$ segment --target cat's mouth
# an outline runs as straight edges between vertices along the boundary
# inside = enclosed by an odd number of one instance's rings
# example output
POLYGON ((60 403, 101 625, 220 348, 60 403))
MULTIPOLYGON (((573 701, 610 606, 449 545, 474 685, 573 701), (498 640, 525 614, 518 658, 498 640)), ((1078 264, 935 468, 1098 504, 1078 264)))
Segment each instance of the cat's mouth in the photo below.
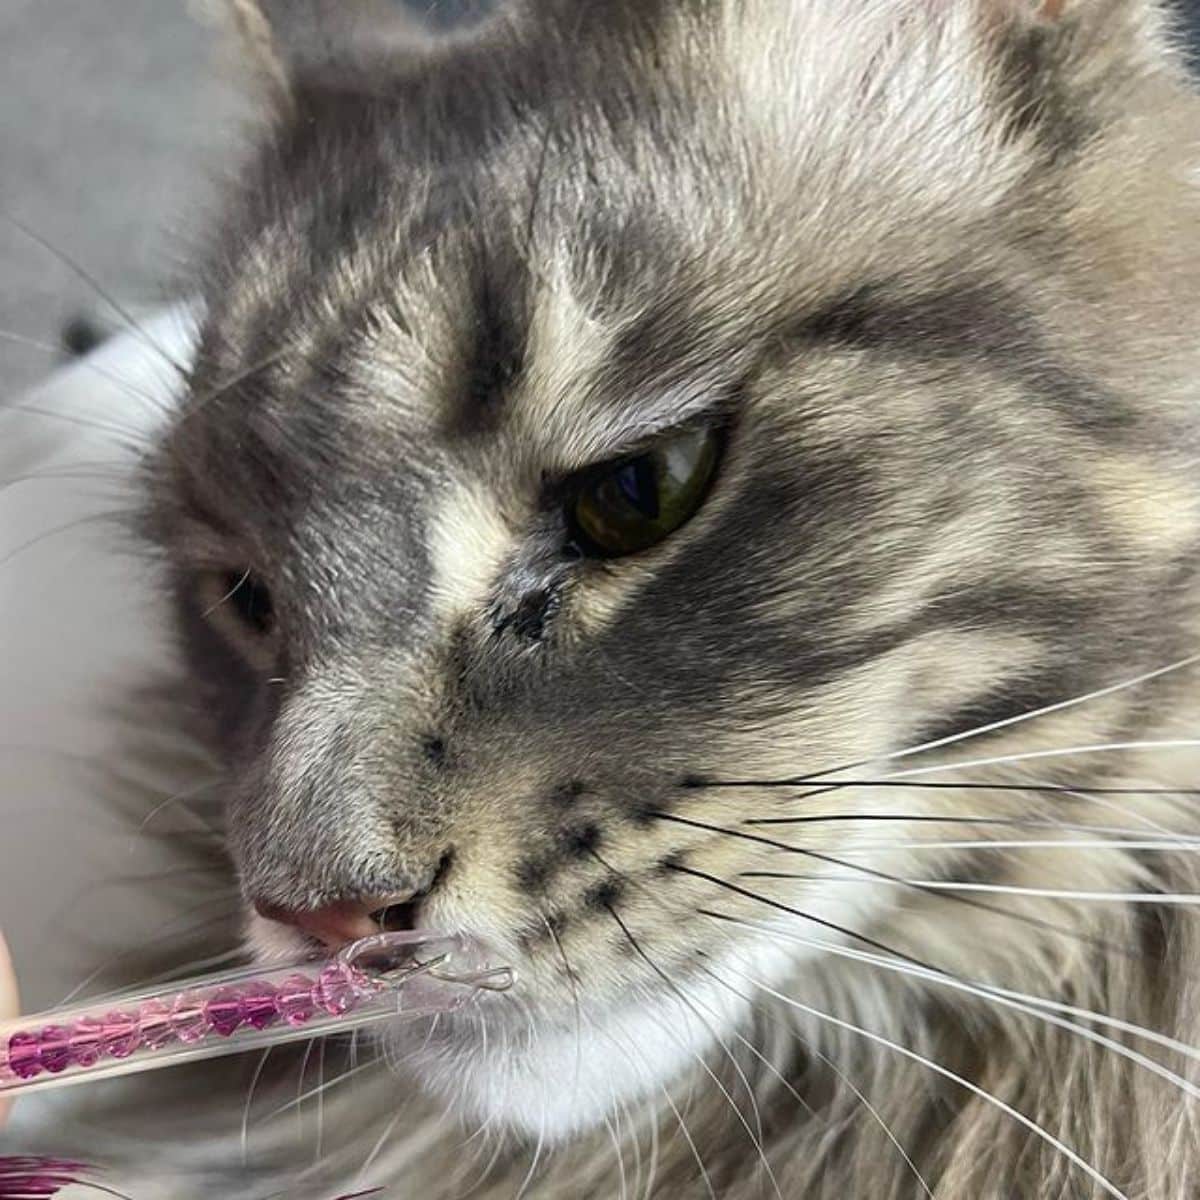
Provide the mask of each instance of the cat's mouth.
POLYGON ((507 965, 480 939, 458 934, 429 930, 381 931, 377 934, 361 939, 341 949, 335 957, 376 976, 397 978, 408 975, 424 975, 485 991, 508 991, 515 979, 515 970, 507 965))
POLYGON ((371 975, 399 980, 412 977, 414 993, 430 994, 432 985, 448 984, 461 989, 464 998, 508 991, 516 980, 516 971, 492 945, 479 936, 461 932, 412 927, 390 928, 382 920, 363 935, 334 944, 331 940, 256 913, 249 916, 247 942, 255 960, 266 962, 338 958, 371 975))

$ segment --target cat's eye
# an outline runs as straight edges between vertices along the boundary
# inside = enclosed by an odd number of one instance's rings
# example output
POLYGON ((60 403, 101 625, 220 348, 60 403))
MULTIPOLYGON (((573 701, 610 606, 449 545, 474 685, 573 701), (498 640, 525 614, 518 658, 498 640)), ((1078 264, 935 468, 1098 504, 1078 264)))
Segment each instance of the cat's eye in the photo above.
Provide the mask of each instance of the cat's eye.
POLYGON ((720 455, 720 434, 713 428, 697 428, 680 431, 642 453, 589 473, 569 505, 568 516, 575 540, 581 550, 596 557, 621 557, 649 549, 685 524, 701 507, 713 482, 720 455))
POLYGON ((265 583, 251 570, 225 572, 218 577, 218 585, 221 590, 220 599, 210 609, 209 614, 222 607, 233 614, 244 628, 257 636, 267 636, 273 631, 275 623, 275 612, 271 592, 265 583))

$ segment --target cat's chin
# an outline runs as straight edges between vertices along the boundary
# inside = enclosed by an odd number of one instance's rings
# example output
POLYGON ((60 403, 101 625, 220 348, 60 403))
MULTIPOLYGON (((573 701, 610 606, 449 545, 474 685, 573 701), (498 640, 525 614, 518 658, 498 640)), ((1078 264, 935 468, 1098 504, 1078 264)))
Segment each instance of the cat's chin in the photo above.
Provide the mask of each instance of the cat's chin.
MULTIPOLYGON (((402 1026, 386 1034, 390 1049, 408 1076, 467 1121, 510 1130, 543 1143, 558 1142, 600 1126, 615 1113, 629 1114, 643 1097, 661 1097, 719 1043, 728 1043, 734 1031, 745 1024, 751 1006, 749 998, 702 976, 652 996, 639 991, 622 1004, 589 1005, 584 997, 580 1015, 573 1008, 542 1016, 518 995, 485 997, 475 1011, 439 1019, 434 1027, 402 1026)), ((795 965, 773 951, 767 963, 762 951, 715 964, 779 978, 795 965)), ((671 1099, 680 1106, 687 1101, 684 1088, 671 1099)))
MULTIPOLYGON (((754 938, 710 955, 707 971, 653 990, 632 987, 624 1000, 587 995, 547 997, 529 994, 518 969, 516 986, 508 993, 482 994, 464 1011, 372 1031, 366 1036, 380 1039, 405 1076, 469 1123, 509 1130, 544 1143, 558 1142, 600 1126, 615 1113, 626 1113, 644 1097, 659 1097, 746 1024, 751 1005, 749 980, 782 982, 808 954, 776 940, 754 938)), ((247 924, 247 944, 256 959, 269 962, 294 957, 300 944, 295 932, 251 914, 247 924)), ((686 1103, 683 1089, 672 1102, 686 1103)))

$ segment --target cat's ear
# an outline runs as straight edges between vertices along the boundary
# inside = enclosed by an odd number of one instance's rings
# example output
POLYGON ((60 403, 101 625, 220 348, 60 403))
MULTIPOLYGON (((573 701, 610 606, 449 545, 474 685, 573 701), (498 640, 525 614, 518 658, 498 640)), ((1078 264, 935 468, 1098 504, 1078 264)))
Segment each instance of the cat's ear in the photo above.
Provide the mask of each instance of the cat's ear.
POLYGON ((433 42, 434 32, 404 0, 223 0, 225 16, 239 39, 245 60, 249 63, 258 82, 281 107, 290 105, 298 80, 334 76, 350 79, 400 54, 419 53, 433 42))
POLYGON ((1072 126, 1081 122, 1099 125, 1125 114, 1131 90, 1153 77, 1183 78, 1184 69, 1174 22, 1164 0, 981 0, 1009 101, 1018 120, 1032 128, 1041 122, 1047 135, 1069 136, 1072 126))
POLYGON ((1093 69, 1106 63, 1153 63, 1175 57, 1177 45, 1171 8, 1164 0, 983 0, 984 8, 999 28, 1018 33, 1034 31, 1053 47, 1065 67, 1084 68, 1091 61, 1093 69))

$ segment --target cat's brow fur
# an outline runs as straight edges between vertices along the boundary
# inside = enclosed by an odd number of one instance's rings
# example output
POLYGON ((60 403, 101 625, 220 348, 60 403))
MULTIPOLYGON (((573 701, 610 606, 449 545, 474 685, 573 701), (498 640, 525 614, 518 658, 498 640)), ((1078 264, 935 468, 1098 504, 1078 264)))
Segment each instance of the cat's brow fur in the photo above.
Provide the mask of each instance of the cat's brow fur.
MULTIPOLYGON (((529 1173, 527 1196, 610 1198, 638 1185, 657 1197, 771 1195, 757 1140, 784 1197, 913 1197, 971 1198, 1099 1196, 1194 1197, 1200 1185, 1191 1103, 1181 1088, 1114 1049, 1126 1041, 1191 1077, 1195 1063, 1110 1027, 1022 1011, 961 984, 1017 989, 1196 1043, 1200 945, 1190 907, 951 892, 883 878, 1150 894, 1200 893, 1193 855, 1113 848, 906 850, 914 842, 1084 838, 1036 822, 1197 833, 1193 801, 1149 794, 1105 801, 1088 786, 1189 786, 1197 757, 1187 749, 1135 749, 944 771, 931 780, 1068 785, 1070 792, 850 788, 806 798, 798 788, 713 789, 704 782, 785 779, 870 760, 857 778, 879 778, 896 750, 1131 678, 1196 651, 1199 543, 1196 102, 1169 47, 1164 13, 1148 0, 1076 0, 1058 20, 1004 0, 614 0, 591 4, 543 0, 452 40, 360 50, 354 65, 279 49, 287 94, 213 244, 192 394, 149 465, 148 527, 166 554, 192 672, 231 770, 230 840, 246 895, 293 907, 428 885, 427 922, 472 930, 519 968, 519 1020, 500 1004, 439 1031, 407 1054, 425 1088, 507 1138, 475 1196, 515 1195, 543 1134, 555 1143, 529 1173), (573 472, 701 419, 720 423, 728 442, 713 495, 693 522, 645 556, 609 564, 564 559, 560 485, 573 472), (272 585, 281 632, 248 663, 194 581, 199 570, 249 566, 272 585), (747 818, 870 814, 988 818, 1011 826, 838 821, 747 827, 747 818), (979 1089, 966 1088, 852 1026, 915 1050, 979 1089), (881 945, 907 956, 889 968, 851 958, 881 945), (951 983, 912 976, 912 959, 953 975, 951 983)), ((1195 672, 1179 671, 897 766, 1196 736, 1195 672)), ((405 1119, 373 1168, 429 1199, 457 1195, 472 1177, 448 1134, 405 1119)), ((394 1112, 401 1085, 387 1081, 340 1098, 330 1168, 356 1161, 344 1139, 394 1112)))

